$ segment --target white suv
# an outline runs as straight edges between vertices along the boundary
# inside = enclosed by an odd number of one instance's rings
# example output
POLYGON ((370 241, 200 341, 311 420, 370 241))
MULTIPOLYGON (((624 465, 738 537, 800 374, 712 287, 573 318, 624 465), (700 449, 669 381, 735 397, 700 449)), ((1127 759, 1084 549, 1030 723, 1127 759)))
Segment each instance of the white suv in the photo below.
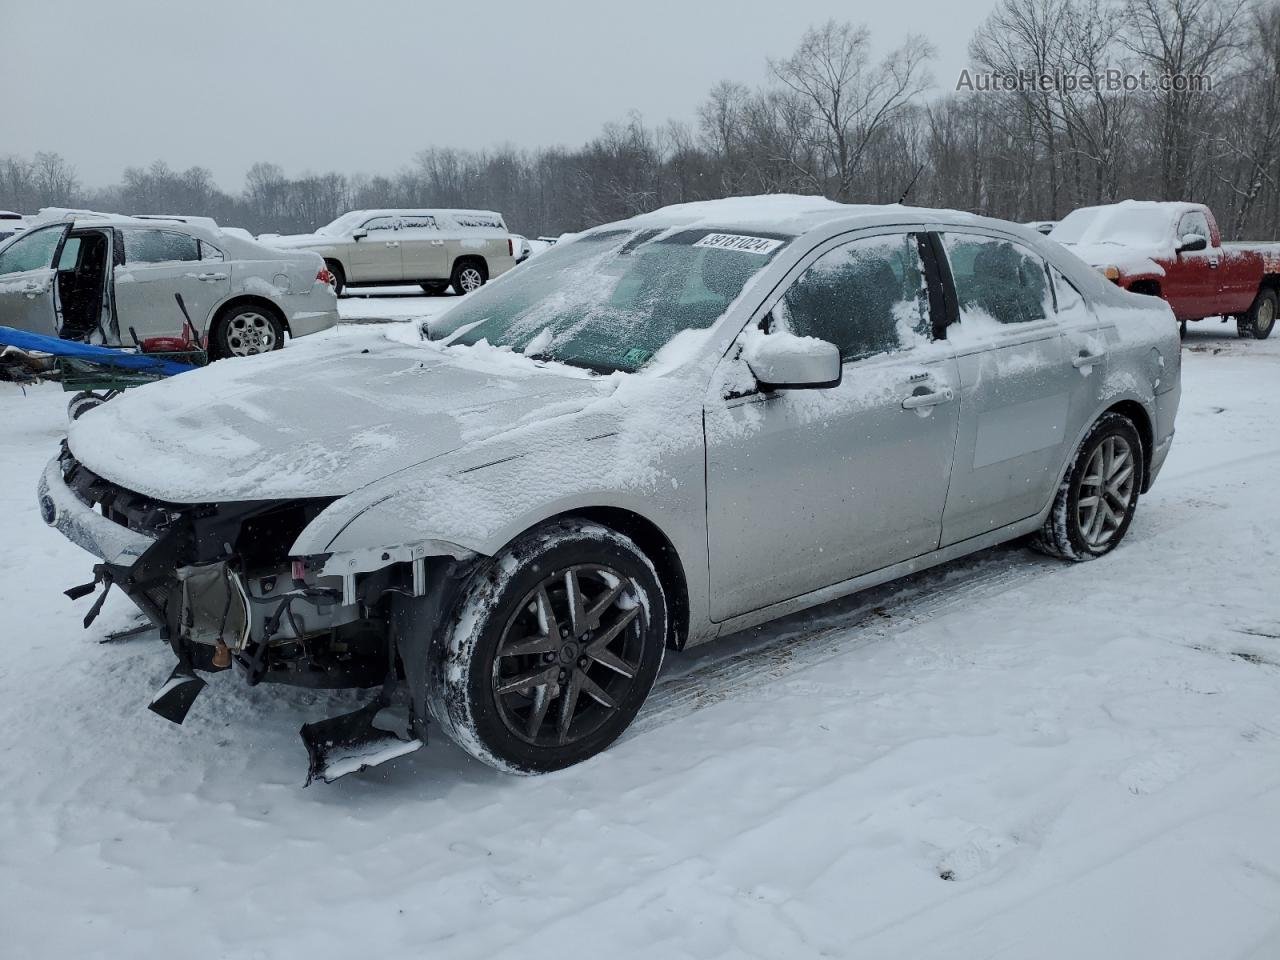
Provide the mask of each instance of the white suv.
POLYGON ((427 294, 441 294, 451 285, 457 295, 468 293, 513 267, 516 262, 514 243, 501 214, 492 211, 383 209, 350 211, 312 234, 262 237, 260 241, 282 248, 311 250, 325 258, 336 294, 348 287, 410 283, 420 285, 427 294))

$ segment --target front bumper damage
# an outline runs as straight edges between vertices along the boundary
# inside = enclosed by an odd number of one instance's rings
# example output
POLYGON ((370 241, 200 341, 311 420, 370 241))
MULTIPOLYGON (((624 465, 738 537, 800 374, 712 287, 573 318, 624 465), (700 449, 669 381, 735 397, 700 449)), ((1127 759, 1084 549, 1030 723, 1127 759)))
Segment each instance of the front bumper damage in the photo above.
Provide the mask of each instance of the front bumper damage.
POLYGON ((72 600, 102 589, 84 623, 89 627, 112 586, 130 596, 173 650, 177 663, 148 706, 156 714, 180 724, 207 683, 201 674, 235 670, 247 684, 280 683, 318 688, 378 688, 373 700, 351 713, 303 725, 300 731, 310 759, 307 780, 332 780, 422 748, 427 741, 426 679, 428 651, 454 595, 465 563, 465 550, 450 556, 425 556, 422 550, 379 554, 390 563, 369 571, 365 560, 344 562, 342 575, 331 575, 333 556, 290 558, 287 551, 300 531, 331 500, 185 505, 162 503, 117 487, 79 464, 65 446, 59 456, 49 463, 37 485, 43 519, 72 541, 100 558, 92 582, 66 591, 72 600))

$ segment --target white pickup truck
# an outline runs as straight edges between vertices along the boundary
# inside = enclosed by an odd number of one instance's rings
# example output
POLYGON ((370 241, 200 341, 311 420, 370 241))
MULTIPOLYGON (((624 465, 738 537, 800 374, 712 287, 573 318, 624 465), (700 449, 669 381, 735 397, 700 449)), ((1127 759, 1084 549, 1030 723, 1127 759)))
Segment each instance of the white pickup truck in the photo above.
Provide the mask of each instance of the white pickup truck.
POLYGON ((429 295, 443 294, 450 285, 458 295, 469 293, 516 264, 515 243, 501 214, 492 211, 428 209, 384 209, 351 211, 311 234, 260 237, 261 242, 287 249, 307 249, 323 256, 336 294, 348 287, 403 284, 417 284, 429 295))

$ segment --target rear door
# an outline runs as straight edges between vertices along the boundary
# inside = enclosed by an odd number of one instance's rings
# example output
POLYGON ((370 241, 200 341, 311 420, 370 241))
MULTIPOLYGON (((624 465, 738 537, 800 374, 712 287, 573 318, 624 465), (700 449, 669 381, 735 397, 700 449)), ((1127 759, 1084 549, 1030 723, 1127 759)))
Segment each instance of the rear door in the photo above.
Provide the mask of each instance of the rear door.
POLYGON ((429 214, 406 214, 401 217, 401 227, 398 234, 402 259, 404 279, 411 282, 448 279, 449 275, 448 252, 437 217, 429 214))
POLYGON ((816 337, 839 345, 843 359, 841 383, 826 389, 764 392, 735 385, 754 382, 740 357, 730 353, 723 388, 717 384, 705 401, 707 500, 712 619, 718 621, 811 592, 937 549, 956 435, 959 388, 955 362, 948 344, 933 342, 933 316, 941 312, 940 287, 928 285, 917 234, 903 230, 829 243, 816 251, 770 312, 769 329, 816 337))
POLYGON ((54 260, 71 225, 64 223, 30 230, 12 241, 0 251, 0 324, 33 333, 56 336, 59 328, 59 307, 54 260))
POLYGON ((372 218, 364 223, 356 232, 365 234, 352 242, 347 280, 362 283, 401 283, 404 279, 401 245, 399 237, 399 217, 385 215, 372 218))
POLYGON ((173 230, 127 227, 119 229, 117 245, 120 252, 114 272, 115 307, 120 343, 132 345, 134 333, 140 339, 160 335, 179 335, 183 327, 184 317, 175 295, 180 294, 198 334, 205 335, 215 307, 230 295, 230 265, 219 257, 205 260, 198 238, 173 230))
MULTIPOLYGON (((948 340, 956 350, 960 381, 960 417, 955 462, 943 520, 941 545, 945 546, 997 529, 1040 512, 1055 487, 1063 460, 1073 409, 1080 407, 1089 388, 1080 370, 1073 366, 1068 341, 1056 317, 1047 263, 1036 253, 1010 237, 983 231, 953 230, 939 237, 951 273, 955 322, 948 329, 948 340)), ((1089 378, 1099 377, 1098 367, 1091 367, 1089 378)))

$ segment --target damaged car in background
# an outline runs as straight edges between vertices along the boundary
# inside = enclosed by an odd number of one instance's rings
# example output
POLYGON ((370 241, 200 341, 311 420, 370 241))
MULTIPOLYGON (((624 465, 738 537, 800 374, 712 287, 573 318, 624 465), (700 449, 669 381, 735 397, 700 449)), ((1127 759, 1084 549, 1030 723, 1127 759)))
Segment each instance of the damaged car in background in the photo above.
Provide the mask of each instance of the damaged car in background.
POLYGON ((1169 452, 1180 391, 1179 340, 1167 304, 1118 289, 1062 247, 1021 226, 959 214, 898 207, 848 207, 816 198, 766 197, 682 205, 591 230, 542 254, 424 327, 311 343, 243 365, 219 365, 141 389, 81 417, 41 478, 38 497, 46 521, 101 560, 74 598, 98 591, 87 625, 112 587, 124 591, 159 629, 177 661, 150 706, 179 723, 210 675, 230 670, 245 682, 373 690, 360 710, 303 726, 312 777, 328 780, 422 747, 429 718, 469 754, 504 770, 527 773, 559 769, 601 752, 625 730, 652 688, 666 649, 681 649, 1027 534, 1045 553, 1085 561, 1115 549, 1169 452))

